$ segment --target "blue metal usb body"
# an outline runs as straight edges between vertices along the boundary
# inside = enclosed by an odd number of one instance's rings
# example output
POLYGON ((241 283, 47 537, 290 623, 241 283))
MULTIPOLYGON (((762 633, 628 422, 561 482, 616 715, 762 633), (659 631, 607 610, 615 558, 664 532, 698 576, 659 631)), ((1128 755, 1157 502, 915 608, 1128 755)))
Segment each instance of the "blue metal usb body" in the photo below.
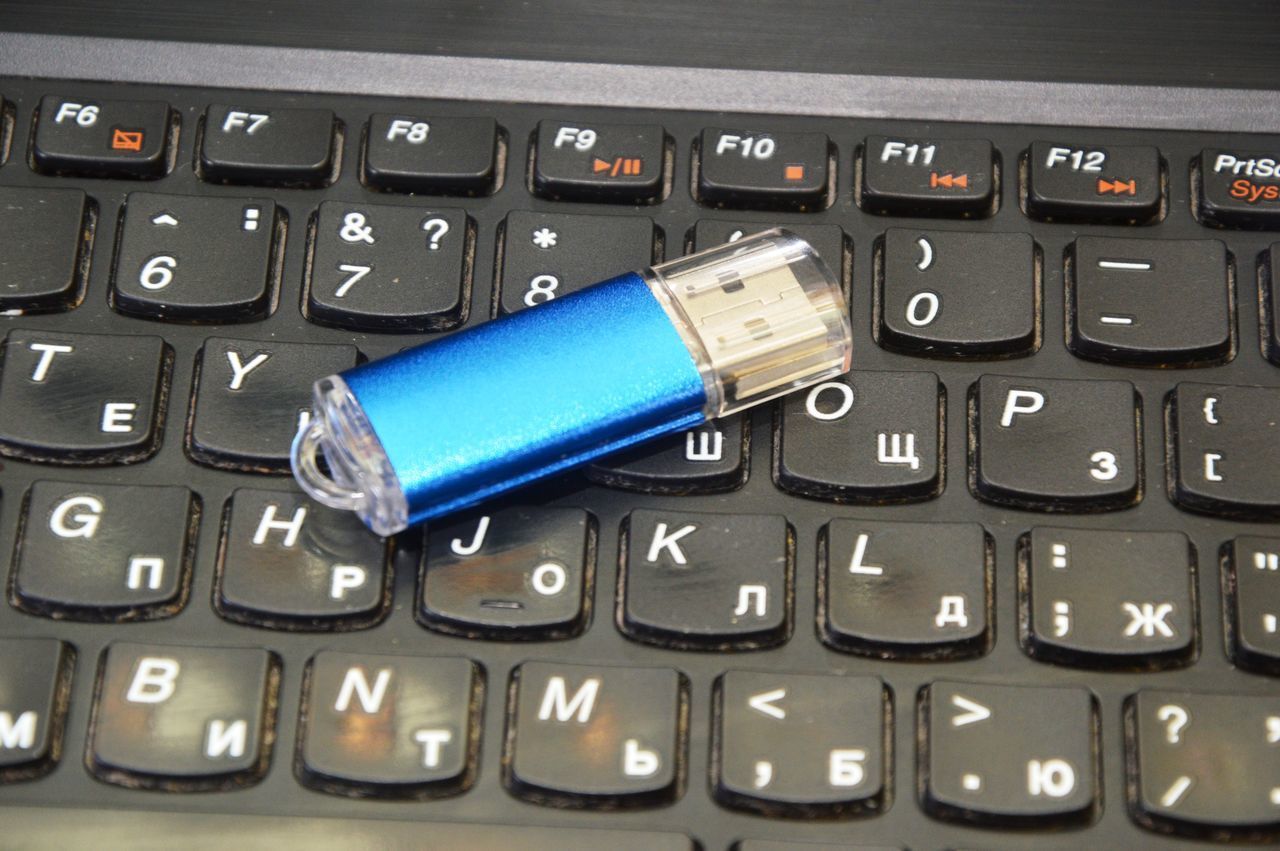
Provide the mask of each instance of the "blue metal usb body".
POLYGON ((696 363, 642 277, 631 272, 584 290, 399 355, 355 368, 342 376, 376 428, 378 437, 403 486, 412 522, 429 519, 475 503, 495 494, 650 438, 703 423, 706 394, 696 363), (609 327, 608 334, 565 333, 575 327, 609 327), (415 376, 448 376, 448 381, 423 382, 415 376))
POLYGON ((849 365, 849 322, 838 283, 806 243, 784 232, 772 231, 636 273, 627 273, 551 301, 316 382, 314 414, 294 442, 293 465, 296 478, 307 492, 326 505, 354 510, 376 533, 390 534, 418 522, 462 509, 524 484, 664 434, 685 429, 845 371, 849 365))

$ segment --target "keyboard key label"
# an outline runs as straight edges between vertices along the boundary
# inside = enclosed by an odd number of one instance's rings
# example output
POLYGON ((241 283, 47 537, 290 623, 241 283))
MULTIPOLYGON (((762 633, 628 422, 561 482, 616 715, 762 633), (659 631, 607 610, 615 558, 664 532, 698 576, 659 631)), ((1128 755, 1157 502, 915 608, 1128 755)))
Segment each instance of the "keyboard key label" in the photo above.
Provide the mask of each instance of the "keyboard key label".
POLYGON ((991 214, 997 201, 995 191, 996 173, 993 147, 988 140, 949 140, 871 136, 863 142, 860 162, 861 182, 858 187, 859 205, 872 212, 891 214, 917 214, 943 216, 970 216, 991 214))
POLYGON ((1215 149, 1206 149, 1201 152, 1198 165, 1200 181, 1199 215, 1207 222, 1227 226, 1250 228, 1275 229, 1280 227, 1280 157, 1271 152, 1215 149))
POLYGON ((466 659, 368 655, 322 651, 312 658, 307 670, 298 749, 301 778, 309 786, 342 794, 426 798, 461 792, 474 780, 482 679, 477 666, 466 659))
POLYGON ((227 788, 254 782, 265 772, 269 758, 279 664, 266 650, 186 647, 116 643, 104 651, 90 729, 89 760, 92 771, 103 781, 129 786, 199 790, 227 788))
POLYGON ((620 806, 640 806, 673 800, 678 792, 685 744, 681 729, 687 721, 687 683, 675 670, 651 668, 624 669, 534 662, 522 664, 513 675, 514 709, 504 762, 507 784, 516 794, 536 801, 584 804, 590 802, 620 806))

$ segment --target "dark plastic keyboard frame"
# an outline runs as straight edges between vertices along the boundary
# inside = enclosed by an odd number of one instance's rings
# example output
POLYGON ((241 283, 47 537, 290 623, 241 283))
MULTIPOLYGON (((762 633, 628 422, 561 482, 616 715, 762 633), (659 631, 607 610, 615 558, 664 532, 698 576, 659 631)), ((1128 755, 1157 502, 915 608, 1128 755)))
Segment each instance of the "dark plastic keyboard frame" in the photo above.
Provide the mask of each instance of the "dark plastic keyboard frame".
POLYGON ((205 184, 191 171, 198 119, 209 103, 230 99, 247 107, 279 105, 294 96, 279 93, 2 79, 0 91, 15 107, 11 151, 0 171, 0 185, 80 187, 96 200, 100 213, 86 301, 69 312, 0 318, 0 328, 23 327, 71 332, 162 335, 175 351, 170 412, 159 452, 142 464, 97 468, 52 467, 4 459, 0 474, 0 553, 11 554, 24 492, 38 478, 99 483, 189 484, 204 502, 191 599, 184 611, 172 619, 116 626, 52 621, 0 604, 0 636, 62 638, 76 647, 75 674, 62 763, 44 780, 0 786, 0 804, 488 822, 684 831, 712 850, 747 837, 931 847, 1025 848, 1036 836, 941 823, 925 816, 916 799, 915 704, 919 687, 940 678, 1014 684, 1085 684, 1095 692, 1101 709, 1102 809, 1096 824, 1044 838, 1050 846, 1151 847, 1163 840, 1136 825, 1126 813, 1122 700, 1140 688, 1175 688, 1247 694, 1276 694, 1276 679, 1235 669, 1225 654, 1218 548, 1238 534, 1275 535, 1277 526, 1193 515, 1173 507, 1165 494, 1163 404, 1178 381, 1280 385, 1280 369, 1264 360, 1259 340, 1257 258, 1280 234, 1213 230, 1191 216, 1189 163, 1202 147, 1227 144, 1253 149, 1280 147, 1280 136, 938 123, 597 108, 308 94, 295 103, 331 108, 341 120, 346 138, 338 180, 326 189, 267 189, 205 184), (595 487, 572 475, 521 498, 589 509, 599 527, 592 621, 582 636, 566 641, 507 643, 463 639, 426 630, 413 617, 419 546, 407 533, 395 558, 394 612, 375 628, 339 634, 300 634, 245 627, 219 618, 209 603, 222 505, 236 486, 289 488, 286 478, 243 475, 199 466, 185 456, 182 435, 197 351, 207 336, 266 337, 298 342, 353 343, 371 359, 432 336, 355 333, 308 323, 299 309, 307 221, 322 200, 465 208, 478 225, 469 325, 490 316, 496 230, 508 210, 651 216, 664 233, 667 257, 677 255, 698 218, 839 224, 853 245, 851 295, 856 369, 934 371, 946 388, 947 490, 937 499, 903 506, 844 506, 782 493, 770 478, 774 406, 753 412, 749 482, 730 496, 651 496, 595 487), (106 786, 93 779, 82 764, 96 668, 103 648, 112 640, 269 648, 283 659, 276 743, 268 775, 257 786, 221 795, 171 795, 106 786), (691 681, 688 788, 669 808, 620 813, 558 810, 517 801, 500 784, 506 686, 511 669, 525 660, 673 666, 691 681), (460 797, 425 804, 345 799, 305 789, 291 773, 304 664, 321 648, 356 652, 464 656, 482 664, 488 680, 477 784, 460 797), (890 809, 883 815, 830 822, 772 820, 715 805, 707 786, 713 678, 727 669, 880 675, 894 700, 890 809), (1146 673, 1085 671, 1032 661, 1017 644, 1016 540, 1033 526, 1051 524, 1125 530, 1182 530, 1198 551, 1200 657, 1188 668, 1146 673), (995 646, 981 658, 941 663, 884 662, 839 652, 821 645, 815 626, 816 545, 819 528, 833 516, 873 520, 978 521, 995 538, 995 646), (784 514, 796 531, 796 628, 790 640, 773 649, 730 654, 667 650, 632 643, 611 623, 621 521, 631 509, 664 507, 675 510, 784 514), (972 383, 985 373, 1055 378, 1126 379, 1136 385, 1144 404, 1145 497, 1134 509, 1090 515, 1049 515, 985 505, 966 489, 966 399, 972 383), (1063 253, 1077 234, 1174 239, 1224 239, 1236 263, 1238 356, 1231 363, 1207 368, 1160 371, 1095 364, 1070 355, 1063 341, 1063 253), (1043 346, 1034 356, 992 362, 933 360, 892 353, 877 346, 871 337, 872 243, 886 228, 914 223, 928 229, 1030 232, 1044 253, 1043 346), (195 326, 124 317, 107 306, 112 247, 124 194, 133 189, 217 197, 270 193, 288 213, 289 225, 279 307, 264 321, 222 326, 195 326), (1087 144, 1155 144, 1169 166, 1169 215, 1159 224, 1141 227, 1048 224, 1030 220, 1019 207, 1016 162, 1031 141, 1048 138, 1087 144), (38 175, 27 166, 32 111, 42 94, 94 97, 168 100, 181 117, 176 170, 159 181, 102 180, 38 175), (547 201, 531 195, 525 182, 527 140, 544 117, 616 123, 661 123, 676 144, 672 194, 664 202, 645 207, 547 201), (863 137, 876 134, 991 139, 1005 164, 996 216, 968 221, 872 216, 854 206, 853 155, 863 137), (711 125, 827 133, 837 150, 836 203, 819 213, 793 214, 710 209, 690 198, 690 145, 703 127, 711 125), (374 112, 495 117, 510 141, 502 188, 490 198, 419 198, 367 190, 357 179, 363 125, 374 112))

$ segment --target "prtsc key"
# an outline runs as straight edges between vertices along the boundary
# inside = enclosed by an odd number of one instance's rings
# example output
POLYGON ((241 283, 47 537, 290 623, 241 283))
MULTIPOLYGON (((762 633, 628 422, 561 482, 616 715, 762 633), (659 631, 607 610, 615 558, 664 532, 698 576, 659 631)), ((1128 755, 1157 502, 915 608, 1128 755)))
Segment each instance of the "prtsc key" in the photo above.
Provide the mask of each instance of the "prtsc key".
POLYGON ((839 281, 807 243, 783 230, 773 230, 637 272, 627 273, 546 303, 318 381, 314 387, 314 412, 293 443, 293 471, 302 488, 323 505, 355 511, 374 532, 387 536, 417 522, 453 512, 519 486, 663 434, 686 429, 846 372, 851 363, 851 327, 839 281))

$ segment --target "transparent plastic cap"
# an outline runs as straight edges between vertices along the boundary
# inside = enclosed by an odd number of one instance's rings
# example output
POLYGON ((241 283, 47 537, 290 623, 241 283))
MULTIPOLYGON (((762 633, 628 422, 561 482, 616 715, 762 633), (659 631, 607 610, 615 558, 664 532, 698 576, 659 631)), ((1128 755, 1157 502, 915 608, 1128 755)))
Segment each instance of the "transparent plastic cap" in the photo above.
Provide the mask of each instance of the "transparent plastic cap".
POLYGON ((301 427, 292 444, 291 463, 295 478, 304 491, 323 505, 333 508, 354 511, 371 530, 384 537, 393 534, 408 526, 408 505, 398 479, 365 413, 341 377, 335 375, 317 381, 313 389, 313 413, 310 421, 301 427), (318 466, 318 453, 322 453, 328 469, 327 474, 318 466))
POLYGON ((782 229, 772 229, 653 267, 646 278, 698 363, 707 393, 706 417, 723 416, 847 372, 851 364, 851 324, 838 278, 807 242, 782 229))

